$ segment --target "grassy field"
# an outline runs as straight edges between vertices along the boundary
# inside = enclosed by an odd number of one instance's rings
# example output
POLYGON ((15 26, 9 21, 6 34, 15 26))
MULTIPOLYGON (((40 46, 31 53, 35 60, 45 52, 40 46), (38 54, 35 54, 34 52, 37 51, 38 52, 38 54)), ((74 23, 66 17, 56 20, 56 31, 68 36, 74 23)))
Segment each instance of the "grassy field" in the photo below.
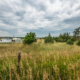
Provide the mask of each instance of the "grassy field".
POLYGON ((38 40, 37 42, 30 45, 16 44, 15 43, 9 44, 0 44, 0 80, 80 80, 80 46, 74 45, 76 44, 72 45, 69 45, 65 43, 61 43, 55 42, 52 44, 45 44, 43 40, 38 40), (17 61, 18 51, 21 51, 21 57, 20 68, 18 71, 17 66, 17 61))

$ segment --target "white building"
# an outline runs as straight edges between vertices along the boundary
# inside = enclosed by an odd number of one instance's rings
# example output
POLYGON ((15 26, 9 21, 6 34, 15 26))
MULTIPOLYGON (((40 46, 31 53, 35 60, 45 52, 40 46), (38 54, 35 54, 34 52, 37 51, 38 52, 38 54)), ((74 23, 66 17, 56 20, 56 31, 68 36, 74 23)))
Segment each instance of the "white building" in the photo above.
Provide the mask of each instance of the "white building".
POLYGON ((0 40, 0 43, 8 43, 12 42, 12 40, 8 38, 4 38, 0 40))
POLYGON ((13 37, 12 42, 18 43, 22 43, 24 41, 22 39, 18 38, 14 38, 13 37))

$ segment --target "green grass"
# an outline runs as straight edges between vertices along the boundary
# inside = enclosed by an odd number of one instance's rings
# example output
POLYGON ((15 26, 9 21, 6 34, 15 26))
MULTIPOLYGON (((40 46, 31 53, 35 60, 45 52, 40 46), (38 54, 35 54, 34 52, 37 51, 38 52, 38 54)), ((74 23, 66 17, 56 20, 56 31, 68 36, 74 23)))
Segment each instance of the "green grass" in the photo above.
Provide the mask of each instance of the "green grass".
POLYGON ((53 44, 38 43, 34 43, 30 45, 16 44, 0 44, 0 80, 79 80, 80 78, 80 47, 75 45, 76 43, 73 45, 69 45, 65 43, 56 43, 56 42, 53 44), (21 51, 21 56, 20 69, 17 69, 17 59, 18 51, 21 51))

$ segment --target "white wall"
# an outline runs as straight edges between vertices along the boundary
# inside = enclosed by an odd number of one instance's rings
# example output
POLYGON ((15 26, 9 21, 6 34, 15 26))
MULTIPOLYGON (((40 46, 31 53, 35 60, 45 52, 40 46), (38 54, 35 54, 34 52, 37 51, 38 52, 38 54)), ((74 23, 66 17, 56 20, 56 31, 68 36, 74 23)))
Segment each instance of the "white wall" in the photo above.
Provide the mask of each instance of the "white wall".
POLYGON ((2 39, 1 38, 0 43, 8 43, 13 41, 10 39, 2 39))

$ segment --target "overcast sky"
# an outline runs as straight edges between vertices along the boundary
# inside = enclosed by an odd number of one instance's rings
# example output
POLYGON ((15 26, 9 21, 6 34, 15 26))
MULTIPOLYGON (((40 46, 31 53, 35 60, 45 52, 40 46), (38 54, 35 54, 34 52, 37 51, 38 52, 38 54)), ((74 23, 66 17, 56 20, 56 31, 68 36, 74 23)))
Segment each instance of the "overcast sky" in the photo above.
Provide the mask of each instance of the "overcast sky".
POLYGON ((71 36, 75 28, 79 27, 80 25, 80 0, 0 0, 0 36, 11 36, 15 35, 15 37, 18 36, 16 37, 23 36, 23 38, 26 34, 27 33, 31 31, 31 32, 35 32, 38 38, 39 37, 43 37, 48 35, 48 33, 51 33, 52 36, 57 36, 61 33, 67 32, 71 32, 71 36))

